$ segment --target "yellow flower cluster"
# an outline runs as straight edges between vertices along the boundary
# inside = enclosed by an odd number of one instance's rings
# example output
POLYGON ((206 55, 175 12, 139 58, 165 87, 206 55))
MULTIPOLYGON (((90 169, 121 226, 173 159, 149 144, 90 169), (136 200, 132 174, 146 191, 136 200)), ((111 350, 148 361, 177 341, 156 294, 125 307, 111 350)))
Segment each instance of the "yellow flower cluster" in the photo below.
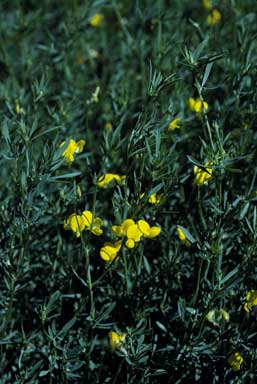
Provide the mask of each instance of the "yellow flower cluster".
MULTIPOLYGON (((78 142, 74 141, 76 140, 70 139, 69 143, 66 149, 63 151, 62 156, 65 157, 67 163, 70 164, 74 161, 74 154, 77 153, 81 153, 86 143, 86 141, 84 140, 79 140, 78 142)), ((66 142, 64 140, 60 145, 60 147, 62 147, 64 146, 66 142)))
POLYGON ((109 344, 112 351, 114 351, 121 348, 123 343, 124 343, 126 338, 126 334, 124 333, 123 333, 120 335, 114 331, 110 331, 108 334, 109 340, 109 344))
POLYGON ((168 127, 168 131, 173 131, 180 128, 180 123, 181 119, 180 118, 176 118, 174 119, 169 123, 168 127))
POLYGON ((247 302, 244 304, 244 308, 246 312, 250 312, 252 309, 252 307, 257 306, 257 291, 255 290, 251 290, 247 292, 246 298, 247 302))
POLYGON ((210 26, 214 26, 219 23, 222 17, 220 11, 215 8, 213 8, 212 2, 209 0, 202 0, 202 4, 204 8, 211 11, 209 15, 207 17, 207 24, 210 26))
POLYGON ((120 249, 122 245, 122 241, 120 239, 118 242, 117 240, 114 244, 109 242, 104 243, 104 245, 100 250, 100 254, 101 258, 105 261, 112 261, 116 259, 117 261, 117 256, 120 249))
POLYGON ((144 238, 154 238, 160 234, 161 228, 157 226, 150 227, 146 220, 140 220, 136 223, 131 219, 127 219, 119 226, 112 226, 112 230, 114 234, 118 237, 126 237, 127 239, 125 242, 126 247, 130 249, 135 247, 136 244, 140 242, 144 238))
POLYGON ((241 366, 244 360, 242 356, 239 352, 235 352, 229 357, 228 362, 234 371, 239 371, 241 368, 241 366))
POLYGON ((220 11, 216 9, 212 9, 211 13, 207 16, 207 24, 210 26, 214 26, 220 22, 222 17, 220 11))
POLYGON ((117 174, 107 173, 98 178, 97 184, 99 188, 106 188, 115 182, 119 185, 122 185, 124 181, 126 178, 125 174, 121 176, 117 174))
POLYGON ((179 227, 176 228, 176 229, 178 236, 181 241, 186 247, 190 247, 191 243, 187 238, 183 230, 179 227))
POLYGON ((212 165, 212 162, 207 162, 205 165, 206 168, 204 169, 197 167, 199 166, 194 166, 193 170, 195 175, 194 183, 198 186, 202 186, 202 185, 207 183, 208 181, 212 179, 212 176, 213 170, 208 166, 212 165))
MULTIPOLYGON (((125 242, 126 247, 130 249, 134 248, 143 238, 155 238, 161 232, 161 228, 156 226, 150 227, 146 220, 140 220, 136 223, 131 219, 127 219, 119 226, 112 226, 112 231, 117 237, 122 238, 127 238, 125 242)), ((102 259, 106 261, 110 261, 117 260, 117 255, 121 248, 122 244, 122 240, 119 240, 113 243, 107 241, 100 250, 100 255, 102 259)))
POLYGON ((87 230, 91 231, 94 235, 99 236, 103 233, 103 230, 101 229, 102 221, 99 217, 93 218, 93 215, 91 211, 84 211, 81 216, 74 213, 69 216, 67 220, 64 221, 64 229, 68 230, 72 230, 76 235, 76 237, 80 237, 82 231, 87 230))
POLYGON ((103 19, 103 15, 100 13, 96 13, 96 14, 91 17, 90 16, 89 22, 92 27, 99 27, 102 23, 103 19))
POLYGON ((196 113, 196 114, 200 114, 204 111, 208 109, 208 103, 205 101, 201 101, 200 98, 193 99, 195 98, 190 97, 188 101, 188 103, 190 110, 196 113))

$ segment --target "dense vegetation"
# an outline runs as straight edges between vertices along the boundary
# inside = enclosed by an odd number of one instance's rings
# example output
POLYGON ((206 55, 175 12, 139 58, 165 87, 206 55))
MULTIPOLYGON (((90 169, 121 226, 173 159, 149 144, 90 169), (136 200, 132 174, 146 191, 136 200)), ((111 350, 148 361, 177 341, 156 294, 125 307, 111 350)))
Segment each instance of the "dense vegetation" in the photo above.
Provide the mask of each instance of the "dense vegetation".
POLYGON ((257 8, 255 0, 134 0, 64 0, 60 1, 2 0, 0 6, 0 96, 1 110, 0 183, 1 189, 0 230, 0 349, 0 384, 73 383, 207 383, 255 383, 257 372, 257 222, 256 150, 257 8))

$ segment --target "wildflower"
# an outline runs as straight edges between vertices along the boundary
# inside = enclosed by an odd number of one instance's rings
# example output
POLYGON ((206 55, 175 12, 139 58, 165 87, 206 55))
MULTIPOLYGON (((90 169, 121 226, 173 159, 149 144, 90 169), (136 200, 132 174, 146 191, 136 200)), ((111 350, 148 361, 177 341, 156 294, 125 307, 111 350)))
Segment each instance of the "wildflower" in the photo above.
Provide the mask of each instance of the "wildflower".
POLYGON ((123 182, 126 178, 126 176, 124 175, 121 176, 117 174, 107 173, 98 178, 97 184, 99 188, 107 188, 113 181, 117 182, 118 185, 122 185, 123 182))
POLYGON ((192 98, 189 98, 188 102, 190 110, 191 110, 197 114, 201 114, 204 111, 208 109, 208 103, 205 101, 201 101, 200 98, 197 98, 195 99, 191 97, 192 98))
POLYGON ((169 123, 168 127, 168 131, 174 131, 175 129, 179 129, 180 127, 179 122, 180 124, 181 119, 180 118, 176 118, 174 119, 169 123))
POLYGON ((238 352, 234 352, 228 359, 228 362, 234 371, 239 371, 241 368, 241 364, 242 364, 244 359, 243 359, 242 355, 238 352))
POLYGON ((220 314, 225 321, 228 322, 230 321, 230 316, 229 312, 228 312, 222 308, 220 310, 220 314))
POLYGON ((212 9, 212 4, 210 0, 202 0, 202 4, 205 9, 212 9))
POLYGON ((251 290, 247 292, 246 297, 247 302, 244 304, 244 308, 246 312, 250 312, 252 309, 252 307, 257 306, 257 291, 255 290, 251 290))
POLYGON ((96 13, 96 14, 91 17, 90 16, 89 22, 92 27, 99 27, 102 23, 103 19, 103 15, 100 13, 96 13))
POLYGON ((108 334, 110 347, 112 351, 118 350, 123 346, 121 345, 125 342, 126 336, 126 335, 127 334, 123 333, 120 335, 117 333, 113 331, 110 331, 108 334))
POLYGON ((151 195, 150 196, 148 200, 149 203, 152 204, 158 204, 162 201, 163 197, 163 194, 159 194, 155 193, 151 195))
POLYGON ((144 237, 149 238, 153 238, 157 237, 160 233, 161 232, 161 228, 157 226, 150 227, 146 220, 139 220, 137 224, 138 227, 141 232, 142 233, 144 237))
POLYGON ((80 237, 82 231, 87 229, 91 231, 94 235, 100 236, 103 232, 102 228, 101 230, 102 221, 99 217, 93 218, 93 215, 91 211, 84 211, 81 216, 74 213, 69 216, 67 220, 64 221, 64 229, 68 230, 72 230, 76 235, 76 237, 80 237))
POLYGON ((26 112, 24 110, 18 102, 16 102, 15 106, 15 110, 17 114, 23 114, 26 112))
POLYGON ((104 245, 100 250, 100 255, 103 260, 108 261, 112 261, 115 259, 116 259, 118 253, 121 247, 122 243, 122 242, 120 239, 118 242, 117 240, 114 244, 108 242, 104 244, 104 245))
POLYGON ((176 228, 176 229, 178 236, 181 241, 186 247, 190 247, 191 243, 187 238, 183 230, 179 227, 176 228))
POLYGON ((207 24, 210 26, 214 26, 220 22, 221 21, 221 17, 222 17, 220 12, 216 9, 213 9, 209 15, 208 14, 207 20, 207 24))
POLYGON ((197 167, 199 166, 194 166, 193 169, 195 176, 194 183, 199 186, 203 186, 202 185, 207 183, 208 181, 212 179, 212 177, 213 169, 207 166, 212 165, 212 162, 207 162, 205 165, 206 168, 204 169, 197 167))
POLYGON ((83 211, 82 215, 85 222, 85 227, 91 231, 91 232, 97 236, 100 236, 103 232, 102 228, 101 230, 102 221, 99 217, 93 218, 93 215, 91 211, 83 211))
POLYGON ((131 219, 127 219, 123 221, 123 223, 119 226, 112 226, 112 230, 114 234, 119 237, 127 237, 127 239, 125 243, 126 247, 130 249, 135 247, 137 243, 139 243, 144 237, 147 238, 153 238, 157 236, 158 236, 161 231, 161 228, 156 226, 150 227, 148 223, 144 220, 139 220, 137 224, 135 221, 131 219))
POLYGON ((80 186, 78 184, 77 189, 78 190, 76 190, 78 198, 81 198, 82 194, 80 186))
MULTIPOLYGON (((78 142, 74 141, 76 140, 70 139, 69 143, 67 147, 62 154, 63 157, 65 157, 67 163, 70 164, 74 161, 74 154, 77 153, 81 153, 86 143, 86 141, 84 140, 79 140, 78 142)), ((65 141, 63 141, 60 145, 60 147, 64 146, 65 145, 65 141)))
POLYGON ((113 126, 111 122, 106 122, 105 127, 104 127, 107 132, 112 132, 113 130, 113 126))
POLYGON ((129 226, 128 227, 126 231, 127 240, 125 244, 126 244, 127 248, 134 248, 136 244, 136 243, 140 242, 141 239, 143 235, 139 228, 137 224, 133 224, 129 226))
POLYGON ((81 232, 84 230, 85 226, 85 224, 82 216, 75 214, 71 214, 68 219, 64 221, 64 229, 68 230, 72 230, 76 235, 76 237, 80 237, 81 232))
POLYGON ((223 320, 226 322, 228 322, 230 320, 230 316, 228 312, 222 308, 218 310, 214 309, 209 311, 206 316, 206 319, 214 325, 218 326, 221 321, 223 320))

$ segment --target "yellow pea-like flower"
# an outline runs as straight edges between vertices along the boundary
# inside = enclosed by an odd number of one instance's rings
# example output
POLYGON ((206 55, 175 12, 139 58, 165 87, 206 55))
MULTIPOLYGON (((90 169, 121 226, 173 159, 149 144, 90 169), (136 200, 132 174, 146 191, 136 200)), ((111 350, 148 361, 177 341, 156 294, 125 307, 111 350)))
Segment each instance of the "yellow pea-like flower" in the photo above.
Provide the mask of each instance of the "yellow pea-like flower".
POLYGON ((126 237, 125 244, 127 248, 131 249, 135 247, 143 238, 153 238, 159 235, 161 228, 156 226, 150 227, 146 220, 140 220, 136 223, 133 219, 127 219, 119 226, 112 226, 112 230, 115 235, 119 237, 126 237))
POLYGON ((228 362, 234 371, 239 371, 241 368, 241 364, 242 366, 243 360, 244 360, 242 355, 238 352, 234 352, 228 359, 228 362))
POLYGON ((92 27, 98 27, 102 24, 103 20, 103 14, 99 13, 96 13, 96 14, 91 17, 90 16, 89 22, 92 27))
POLYGON ((84 229, 85 227, 85 223, 82 217, 82 216, 75 214, 71 214, 68 219, 64 221, 64 229, 68 230, 72 230, 76 235, 76 237, 80 237, 81 233, 84 229))
POLYGON ((168 127, 168 131, 173 131, 180 128, 180 124, 179 124, 181 120, 180 118, 176 118, 174 119, 169 123, 168 127))
POLYGON ((200 114, 208 109, 208 103, 205 101, 201 101, 200 98, 193 99, 195 98, 190 97, 188 101, 189 109, 199 115, 200 114))
POLYGON ((102 228, 101 230, 102 221, 99 217, 93 218, 93 215, 91 211, 84 211, 81 216, 74 213, 69 216, 67 220, 64 221, 64 229, 68 230, 72 230, 76 235, 76 237, 80 237, 81 233, 83 230, 87 230, 91 231, 94 235, 100 236, 103 232, 102 228))
POLYGON ((220 22, 222 17, 221 13, 217 9, 213 9, 210 14, 210 15, 207 16, 207 24, 210 26, 214 26, 220 22))
POLYGON ((208 181, 212 179, 212 176, 213 170, 208 166, 212 165, 212 162, 207 162, 205 165, 205 169, 199 168, 198 166, 194 166, 193 169, 195 176, 194 183, 198 186, 202 186, 203 184, 207 184, 208 181))
POLYGON ((124 333, 123 332, 120 336, 117 332, 113 331, 110 331, 108 334, 109 340, 109 344, 112 351, 114 351, 121 348, 123 343, 124 343, 126 338, 126 334, 124 333))
POLYGON ((257 306, 257 291, 255 290, 251 290, 247 292, 246 299, 248 301, 244 304, 244 308, 246 312, 250 312, 252 308, 252 307, 257 306))
POLYGON ((177 227, 176 229, 178 236, 181 241, 186 247, 190 247, 191 243, 187 238, 184 232, 183 231, 180 227, 177 227))
POLYGON ((107 188, 111 183, 115 181, 118 185, 122 185, 124 181, 126 178, 125 174, 121 176, 117 174, 107 173, 98 178, 97 184, 99 188, 107 188))
MULTIPOLYGON (((86 143, 86 141, 84 140, 79 140, 78 142, 74 141, 76 140, 70 139, 69 143, 66 149, 63 151, 62 156, 65 157, 67 163, 70 164, 74 161, 74 155, 77 153, 81 153, 83 150, 86 143)), ((60 147, 64 146, 65 145, 65 141, 63 141, 60 145, 60 147)))
POLYGON ((121 247, 122 243, 122 242, 120 239, 118 242, 117 240, 114 244, 109 242, 104 244, 104 245, 100 250, 100 255, 103 260, 108 261, 112 261, 116 258, 119 251, 121 247))
POLYGON ((138 227, 138 225, 134 224, 135 225, 131 225, 127 228, 126 235, 128 239, 132 239, 135 243, 140 241, 142 237, 142 233, 138 227))

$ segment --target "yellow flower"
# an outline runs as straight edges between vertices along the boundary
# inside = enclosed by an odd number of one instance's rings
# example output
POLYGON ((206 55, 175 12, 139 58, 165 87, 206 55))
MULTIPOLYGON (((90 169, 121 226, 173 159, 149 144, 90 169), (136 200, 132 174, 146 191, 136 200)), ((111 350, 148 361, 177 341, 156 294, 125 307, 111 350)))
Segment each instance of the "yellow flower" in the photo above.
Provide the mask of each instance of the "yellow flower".
POLYGON ((163 197, 163 194, 159 194, 155 193, 151 195, 150 196, 148 200, 149 203, 152 204, 158 204, 162 201, 163 197))
POLYGON ((134 248, 136 244, 142 240, 142 238, 153 238, 157 236, 158 236, 161 231, 161 228, 156 226, 152 227, 150 227, 148 223, 144 220, 139 220, 137 224, 131 219, 127 219, 123 221, 123 223, 119 226, 112 226, 112 230, 114 234, 119 237, 127 237, 127 239, 125 243, 127 248, 134 248))
POLYGON ((210 26, 214 26, 220 22, 222 17, 220 12, 216 9, 213 9, 209 15, 208 14, 207 20, 207 24, 210 26))
POLYGON ((137 224, 139 229, 140 230, 144 237, 149 238, 153 238, 157 237, 160 233, 161 232, 161 228, 156 226, 150 227, 146 220, 139 220, 137 224))
POLYGON ((94 27, 99 27, 102 23, 103 19, 103 15, 100 13, 96 13, 96 14, 92 16, 89 20, 90 25, 94 27))
POLYGON ((243 359, 242 355, 238 352, 234 352, 228 359, 228 362, 234 371, 239 371, 241 367, 241 363, 242 364, 244 359, 243 359))
POLYGON ((186 247, 190 247, 191 243, 190 242, 187 238, 185 234, 181 228, 179 227, 176 228, 176 229, 178 236, 181 241, 186 247))
POLYGON ((204 169, 199 168, 198 166, 194 166, 193 169, 195 176, 194 183, 199 186, 203 186, 202 185, 207 183, 208 181, 212 179, 212 175, 213 171, 212 168, 208 167, 208 166, 212 165, 212 162, 207 162, 205 165, 206 168, 204 169))
POLYGON ((137 224, 133 224, 129 226, 128 227, 126 231, 127 240, 126 243, 127 248, 134 248, 136 243, 140 242, 141 239, 143 235, 139 228, 137 224))
POLYGON ((226 322, 228 322, 230 320, 230 316, 228 312, 222 308, 218 310, 214 309, 211 310, 207 313, 206 318, 207 320, 216 326, 218 326, 221 321, 223 320, 226 322))
POLYGON ((15 110, 17 114, 24 114, 25 113, 24 110, 18 102, 16 102, 15 106, 15 110))
POLYGON ((230 321, 230 316, 229 312, 228 312, 222 308, 220 310, 220 314, 225 321, 228 322, 230 321))
MULTIPOLYGON (((67 163, 70 164, 74 161, 74 154, 77 153, 81 153, 86 143, 86 141, 84 140, 79 140, 78 142, 74 141, 76 140, 70 139, 69 143, 67 147, 62 154, 63 157, 65 157, 67 163)), ((61 143, 60 146, 61 147, 65 145, 65 141, 61 143)))
POLYGON ((99 188, 106 188, 114 181, 116 181, 118 185, 122 185, 123 181, 127 178, 126 177, 125 175, 121 176, 117 174, 107 173, 98 178, 97 184, 99 188))
POLYGON ((100 255, 103 260, 108 261, 113 261, 116 257, 121 247, 122 243, 121 239, 120 241, 116 241, 113 245, 113 243, 105 243, 103 247, 100 250, 100 255))
POLYGON ((102 220, 98 217, 97 217, 93 219, 93 215, 91 211, 84 211, 81 216, 74 213, 69 216, 67 220, 64 221, 64 229, 68 230, 72 230, 76 235, 76 237, 80 237, 82 231, 86 229, 91 231, 94 235, 100 236, 103 232, 102 228, 101 230, 102 220))
POLYGON ((105 125, 105 127, 104 127, 107 132, 112 132, 113 130, 113 126, 111 122, 106 122, 105 125))
POLYGON ((126 334, 124 333, 123 333, 120 335, 117 333, 113 331, 110 331, 108 334, 110 347, 112 351, 114 351, 121 348, 123 343, 124 343, 126 338, 126 334))
POLYGON ((252 307, 257 306, 257 291, 255 290, 251 290, 247 292, 246 299, 248 301, 244 304, 244 308, 246 312, 250 312, 252 308, 252 307))
POLYGON ((179 124, 181 120, 180 118, 176 118, 174 119, 169 123, 168 127, 168 131, 174 131, 176 129, 180 128, 180 125, 179 124))
POLYGON ((188 103, 190 110, 191 110, 197 114, 200 114, 204 111, 208 109, 208 103, 205 101, 201 101, 200 98, 197 98, 195 99, 191 97, 190 99, 189 97, 188 103))
POLYGON ((81 198, 82 196, 82 194, 80 186, 78 184, 77 189, 78 190, 76 190, 78 198, 81 198))
POLYGON ((76 235, 76 237, 80 237, 81 233, 85 228, 85 223, 82 216, 75 214, 71 214, 68 219, 64 221, 64 229, 68 230, 72 230, 76 235))
POLYGON ((91 211, 83 211, 82 215, 85 223, 85 227, 91 231, 91 232, 97 236, 100 236, 103 232, 102 228, 101 230, 102 221, 99 217, 93 218, 93 215, 91 211))
POLYGON ((202 4, 205 9, 212 9, 212 4, 210 0, 202 0, 202 4))

